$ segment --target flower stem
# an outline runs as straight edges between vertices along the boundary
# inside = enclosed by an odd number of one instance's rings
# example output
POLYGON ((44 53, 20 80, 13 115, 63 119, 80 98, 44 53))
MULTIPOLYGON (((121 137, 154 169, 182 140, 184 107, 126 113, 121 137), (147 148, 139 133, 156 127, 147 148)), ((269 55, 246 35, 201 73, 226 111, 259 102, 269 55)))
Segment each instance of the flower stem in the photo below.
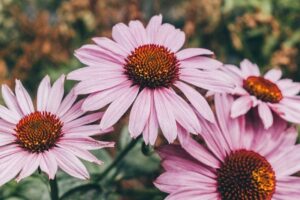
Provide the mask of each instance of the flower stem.
POLYGON ((117 156, 114 160, 100 175, 96 176, 94 180, 97 181, 101 181, 112 169, 120 163, 123 159, 134 147, 138 142, 140 138, 139 136, 138 138, 131 140, 131 141, 117 156))
POLYGON ((50 182, 50 192, 51 200, 57 200, 59 199, 58 192, 58 187, 56 177, 52 180, 50 178, 49 184, 50 182))

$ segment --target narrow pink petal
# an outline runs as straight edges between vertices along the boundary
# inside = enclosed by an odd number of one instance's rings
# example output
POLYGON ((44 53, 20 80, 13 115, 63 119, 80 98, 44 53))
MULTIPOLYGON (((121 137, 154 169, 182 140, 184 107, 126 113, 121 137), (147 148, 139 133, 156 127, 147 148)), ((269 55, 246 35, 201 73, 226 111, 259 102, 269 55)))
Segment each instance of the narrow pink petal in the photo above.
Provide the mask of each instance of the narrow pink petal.
POLYGON ((138 46, 149 43, 149 39, 148 39, 146 31, 143 25, 140 21, 136 20, 133 20, 129 22, 129 28, 132 35, 133 35, 136 42, 135 42, 138 46))
POLYGON ((69 129, 64 131, 64 134, 66 134, 74 136, 87 136, 96 135, 101 133, 99 124, 95 125, 81 125, 83 126, 69 128, 69 129))
POLYGON ((89 114, 75 120, 68 122, 64 122, 63 131, 65 130, 69 130, 71 128, 80 127, 80 126, 92 123, 96 121, 99 121, 103 115, 103 113, 102 112, 99 112, 95 113, 89 114))
POLYGON ((183 45, 185 41, 185 34, 184 32, 179 30, 180 29, 175 29, 174 31, 170 32, 168 37, 167 37, 165 41, 164 46, 166 46, 173 52, 177 52, 183 45))
POLYGON ((179 200, 183 199, 194 200, 200 200, 198 199, 205 200, 220 200, 219 193, 216 191, 210 191, 215 187, 211 187, 209 190, 207 187, 207 190, 197 190, 196 188, 193 190, 192 190, 188 188, 183 188, 187 190, 180 190, 174 193, 173 193, 165 198, 165 200, 179 200))
POLYGON ((184 129, 180 128, 178 133, 178 137, 181 145, 184 150, 186 151, 193 157, 197 160, 204 164, 213 168, 219 168, 220 163, 219 162, 216 157, 213 156, 205 147, 201 145, 191 138, 191 137, 184 129))
POLYGON ((19 80, 16 80, 16 82, 15 91, 18 103, 23 113, 24 114, 26 115, 31 113, 34 112, 34 109, 32 101, 30 96, 19 80))
POLYGON ((207 49, 199 48, 186 48, 188 49, 184 49, 176 53, 176 56, 178 60, 183 60, 197 56, 202 55, 213 55, 213 52, 207 49))
POLYGON ((143 132, 143 138, 146 144, 150 143, 150 145, 154 145, 155 142, 158 134, 158 123, 156 109, 155 111, 154 99, 153 95, 151 95, 150 106, 150 113, 148 121, 145 126, 145 128, 143 132))
POLYGON ((171 109, 168 109, 167 105, 168 103, 164 96, 163 91, 159 89, 155 89, 157 90, 154 90, 154 99, 155 107, 157 114, 159 125, 164 135, 168 141, 170 143, 171 143, 176 139, 177 135, 177 128, 176 124, 175 117, 171 109))
POLYGON ((282 71, 279 69, 272 69, 268 71, 264 76, 264 78, 265 78, 273 82, 274 82, 278 81, 281 77, 282 75, 282 71))
POLYGON ((128 128, 131 135, 131 137, 135 138, 141 134, 146 124, 150 114, 150 108, 152 97, 152 91, 149 89, 145 88, 140 92, 135 101, 130 112, 129 120, 129 124, 128 128))
POLYGON ((47 74, 43 79, 39 85, 37 93, 37 110, 40 111, 46 111, 46 109, 48 102, 49 95, 51 88, 50 82, 50 78, 47 74))
POLYGON ((77 95, 75 93, 75 88, 72 88, 65 98, 64 98, 59 107, 57 111, 57 115, 60 117, 64 115, 72 106, 76 100, 77 99, 77 95))
POLYGON ((85 111, 92 111, 100 109, 117 99, 118 97, 124 93, 126 93, 127 92, 131 85, 131 81, 127 81, 112 88, 96 93, 92 94, 86 98, 82 106, 82 109, 85 111))
POLYGON ((8 159, 5 163, 2 163, 6 166, 0 166, 2 167, 0 173, 0 186, 1 186, 17 176, 17 175, 23 167, 25 163, 26 157, 28 155, 27 152, 20 152, 9 157, 9 161, 8 159))
POLYGON ((208 57, 200 56, 196 56, 191 58, 190 58, 180 61, 180 66, 184 68, 192 68, 201 69, 212 70, 220 68, 223 64, 219 61, 208 57))
POLYGON ((85 112, 82 110, 81 109, 84 99, 81 100, 76 103, 62 116, 61 117, 60 119, 65 123, 73 120, 76 119, 84 114, 85 112))
POLYGON ((135 50, 133 49, 137 47, 137 45, 135 42, 134 35, 133 37, 130 31, 129 27, 122 23, 117 23, 112 29, 112 37, 117 43, 121 45, 125 48, 126 48, 130 51, 135 50))
POLYGON ((270 109, 266 103, 260 103, 258 106, 258 112, 261 119, 264 125, 265 129, 267 129, 272 126, 273 122, 273 115, 270 109))
POLYGON ((3 84, 2 87, 2 96, 5 103, 9 109, 13 111, 20 116, 22 115, 22 112, 18 104, 17 100, 15 96, 9 87, 5 84, 3 84))
POLYGON ((101 161, 88 151, 83 149, 77 148, 76 148, 73 146, 65 144, 61 145, 62 144, 58 145, 58 146, 66 151, 67 151, 71 153, 84 160, 100 165, 102 164, 102 161, 101 161))
POLYGON ((0 146, 9 145, 7 144, 15 143, 16 137, 13 135, 9 134, 5 134, 1 133, 0 136, 0 146))
POLYGON ((133 87, 129 88, 127 92, 122 95, 117 99, 111 103, 107 110, 106 110, 100 123, 100 128, 102 129, 106 129, 114 125, 122 116, 128 109, 131 105, 135 99, 139 91, 139 88, 136 86, 131 86, 133 87))
POLYGON ((286 96, 293 96, 299 94, 300 90, 300 83, 296 82, 293 82, 289 79, 283 79, 276 82, 276 83, 280 89, 283 95, 286 96))
POLYGON ((177 87, 181 90, 190 102, 194 107, 200 114, 202 116, 206 119, 213 123, 215 122, 215 118, 213 113, 209 105, 206 100, 201 94, 191 87, 186 84, 182 82, 178 81, 175 85, 177 87))
POLYGON ((77 137, 66 135, 58 142, 63 146, 65 144, 73 146, 76 148, 80 147, 80 148, 88 150, 92 150, 101 149, 107 147, 114 147, 114 143, 112 142, 99 141, 89 137, 88 136, 84 137, 77 137))
POLYGON ((148 38, 150 38, 150 42, 153 43, 155 42, 155 37, 162 23, 162 15, 155 15, 157 16, 153 16, 150 20, 146 28, 146 33, 147 31, 148 38))
POLYGON ((93 38, 93 40, 97 45, 109 51, 113 52, 118 55, 123 56, 121 57, 126 58, 130 52, 125 48, 124 48, 119 44, 113 41, 106 37, 97 37, 93 38))
POLYGON ((241 70, 244 77, 247 78, 249 76, 260 76, 260 74, 259 67, 255 64, 251 63, 249 60, 245 59, 240 63, 241 70))
POLYGON ((48 174, 50 180, 55 178, 56 171, 57 173, 58 165, 55 156, 55 154, 50 151, 46 151, 42 153, 42 157, 40 162, 40 166, 41 170, 47 174, 48 174))
POLYGON ((40 164, 40 161, 42 156, 39 154, 32 153, 28 155, 24 166, 21 171, 18 175, 16 179, 18 182, 24 178, 28 176, 29 176, 35 172, 40 164))
MULTIPOLYGON (((13 134, 15 133, 14 128, 15 130, 15 125, 6 121, 5 121, 2 119, 0 119, 0 131, 3 133, 13 134)), ((1 106, 0 109, 1 111, 1 106)), ((1 118, 1 114, 0 116, 1 118)))
POLYGON ((83 46, 79 49, 75 51, 75 56, 83 63, 87 65, 97 65, 97 63, 101 63, 104 59, 105 60, 116 63, 123 64, 124 62, 124 58, 115 54, 112 52, 102 48, 96 45, 92 44, 88 44, 83 46))
POLYGON ((271 163, 273 168, 275 172, 277 177, 285 176, 294 174, 300 170, 300 156, 299 152, 300 148, 300 145, 297 145, 293 148, 289 148, 285 149, 285 153, 276 160, 271 163))
POLYGON ((52 150, 53 154, 55 154, 56 160, 58 164, 59 167, 64 171, 70 175, 80 179, 87 179, 89 178, 89 174, 87 170, 80 160, 77 158, 71 153, 69 153, 69 152, 59 148, 56 148, 52 150))
POLYGON ((171 32, 175 31, 175 27, 173 25, 165 23, 166 24, 162 24, 158 30, 158 33, 156 35, 155 43, 160 45, 164 45, 171 32))
POLYGON ((86 80, 82 81, 75 86, 75 93, 79 95, 80 94, 89 94, 95 92, 101 91, 106 89, 114 87, 118 85, 127 81, 127 79, 124 74, 124 76, 116 77, 109 77, 106 79, 100 79, 102 80, 94 79, 86 80))
POLYGON ((200 133, 201 131, 201 127, 194 111, 186 101, 185 101, 178 95, 174 92, 170 90, 165 89, 164 91, 167 102, 165 105, 167 109, 168 109, 172 110, 176 120, 178 123, 191 133, 196 134, 200 133))
POLYGON ((11 123, 13 124, 17 124, 20 119, 20 116, 16 113, 10 110, 9 110, 5 107, 1 105, 0 106, 0 117, 6 121, 11 123))
POLYGON ((48 99, 46 110, 52 113, 56 113, 61 103, 64 93, 64 85, 65 75, 61 75, 59 79, 54 83, 51 89, 49 94, 48 99))
POLYGON ((80 68, 73 71, 68 74, 67 79, 72 80, 88 80, 91 75, 101 77, 100 75, 103 74, 107 74, 107 75, 111 74, 115 74, 119 75, 119 74, 123 73, 122 65, 111 62, 105 61, 107 62, 100 63, 95 66, 92 66, 80 68))
POLYGON ((231 110, 231 117, 234 118, 238 117, 239 116, 243 115, 248 112, 253 105, 253 101, 251 97, 249 96, 242 96, 233 102, 231 110))

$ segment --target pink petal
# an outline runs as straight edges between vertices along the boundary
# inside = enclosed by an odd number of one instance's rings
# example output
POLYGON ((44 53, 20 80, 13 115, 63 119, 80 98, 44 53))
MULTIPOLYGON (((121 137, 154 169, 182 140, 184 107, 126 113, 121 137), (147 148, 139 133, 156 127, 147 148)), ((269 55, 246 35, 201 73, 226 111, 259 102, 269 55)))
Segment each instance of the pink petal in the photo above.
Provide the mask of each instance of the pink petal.
POLYGON ((52 113, 56 113, 61 103, 64 93, 64 85, 65 75, 61 75, 61 76, 53 85, 51 89, 48 97, 48 101, 47 105, 46 110, 52 113))
POLYGON ((155 37, 162 23, 162 15, 155 15, 157 16, 153 16, 150 20, 146 28, 146 33, 147 31, 148 38, 150 38, 150 41, 148 42, 154 43, 155 41, 155 37))
POLYGON ((48 99, 51 88, 50 82, 50 78, 47 74, 43 79, 39 85, 37 93, 37 110, 40 111, 46 111, 46 108, 48 103, 48 99))
POLYGON ((56 171, 57 173, 58 166, 57 162, 55 158, 55 154, 49 151, 46 151, 42 153, 42 157, 40 162, 40 166, 41 170, 47 174, 48 174, 50 180, 55 178, 56 171))
POLYGON ((220 68, 223 64, 219 61, 208 57, 201 56, 198 56, 190 58, 180 61, 180 66, 184 68, 192 68, 201 69, 212 70, 220 68))
POLYGON ((185 33, 181 31, 178 29, 175 30, 169 33, 169 35, 166 39, 164 43, 164 46, 166 46, 173 52, 177 52, 183 45, 185 41, 185 33))
POLYGON ((104 37, 96 37, 92 39, 97 45, 107 50, 115 53, 116 54, 121 56, 125 59, 128 55, 131 52, 124 48, 119 44, 113 41, 108 38, 104 37))
POLYGON ((23 113, 26 115, 31 113, 34 112, 34 109, 32 101, 30 96, 19 80, 16 80, 16 82, 15 91, 18 103, 23 113))
POLYGON ((9 109, 13 111, 21 117, 22 113, 22 112, 18 104, 17 100, 15 96, 11 90, 7 85, 3 84, 2 87, 2 96, 5 103, 9 109))
POLYGON ((157 114, 155 108, 153 95, 151 95, 150 106, 150 113, 148 121, 145 126, 145 128, 143 132, 143 138, 146 144, 150 143, 150 145, 154 145, 155 142, 158 134, 158 125, 157 114))
POLYGON ((59 144, 61 145, 57 145, 61 148, 71 153, 84 160, 100 165, 102 164, 102 161, 101 161, 88 151, 83 149, 77 148, 74 147, 66 144, 63 145, 59 144))
POLYGON ((0 117, 6 121, 11 123, 13 124, 17 124, 20 119, 20 116, 16 113, 10 110, 9 110, 5 107, 1 105, 0 106, 0 117))
POLYGON ((71 128, 79 127, 83 125, 89 124, 96 121, 100 120, 103 115, 103 113, 102 112, 99 112, 95 113, 89 114, 75 120, 69 122, 65 122, 63 127, 63 131, 68 130, 71 128))
POLYGON ((264 125, 265 129, 267 129, 272 126, 273 122, 273 115, 270 109, 266 103, 262 103, 258 105, 258 112, 261 119, 264 125))
POLYGON ((282 75, 282 71, 279 69, 272 69, 268 71, 264 76, 264 78, 268 79, 273 82, 274 82, 278 81, 281 77, 282 75))
POLYGON ((146 88, 140 92, 140 93, 133 104, 131 111, 130 110, 129 124, 128 128, 131 135, 131 137, 135 138, 141 134, 146 124, 150 114, 150 108, 152 97, 152 91, 146 88))
POLYGON ((239 116, 243 115, 248 112, 253 105, 253 101, 251 97, 249 96, 242 96, 233 102, 231 110, 231 117, 234 118, 238 117, 239 116))
POLYGON ((58 164, 59 167, 64 171, 70 175, 80 179, 87 179, 89 178, 89 174, 87 170, 80 160, 73 155, 73 154, 59 148, 57 148, 52 150, 53 154, 55 154, 56 160, 58 164))
POLYGON ((110 77, 107 79, 97 80, 99 79, 93 79, 82 81, 75 86, 75 93, 79 95, 80 94, 89 94, 91 93, 100 91, 117 86, 118 85, 127 81, 127 79, 124 74, 124 76, 118 77, 110 77))
POLYGON ((196 115, 193 109, 188 105, 186 101, 185 101, 173 91, 165 90, 164 92, 167 99, 168 103, 165 104, 167 108, 168 109, 172 110, 175 117, 175 120, 182 126, 191 133, 192 133, 196 134, 201 132, 201 127, 198 120, 196 115))
POLYGON ((112 142, 99 141, 89 137, 88 136, 84 137, 81 136, 77 137, 71 136, 66 134, 59 142, 58 144, 62 145, 62 146, 66 144, 72 146, 76 148, 80 147, 80 148, 88 150, 92 150, 101 149, 107 147, 114 147, 114 143, 112 142))
POLYGON ((124 58, 121 57, 112 52, 102 48, 96 45, 92 44, 88 44, 81 47, 80 49, 76 50, 74 55, 83 63, 87 65, 96 65, 104 60, 120 64, 123 64, 124 62, 124 58))
POLYGON ((259 67, 255 64, 251 63, 249 60, 245 59, 240 63, 241 70, 244 77, 247 78, 249 76, 260 76, 260 72, 259 67))
POLYGON ((157 114, 159 125, 164 135, 168 141, 170 143, 171 143, 176 139, 177 135, 177 129, 176 124, 175 117, 172 111, 173 110, 168 109, 167 105, 168 103, 165 97, 164 96, 163 90, 157 89, 155 90, 154 91, 154 99, 155 107, 157 114))
POLYGON ((36 171, 40 163, 41 157, 41 155, 37 154, 33 153, 35 154, 29 154, 26 159, 25 164, 21 171, 18 175, 16 179, 18 182, 24 178, 31 175, 32 174, 36 171))
POLYGON ((202 55, 213 55, 213 52, 207 49, 199 48, 186 48, 188 49, 184 49, 176 53, 176 56, 178 60, 183 60, 197 56, 202 55))
POLYGON ((76 100, 77 99, 77 95, 75 94, 75 90, 73 87, 71 90, 64 99, 61 103, 58 109, 57 114, 60 117, 64 115, 72 106, 76 100))
POLYGON ((175 27, 173 25, 169 24, 164 24, 162 25, 161 25, 156 36, 155 43, 157 44, 164 45, 171 32, 175 31, 175 27))
POLYGON ((215 122, 215 118, 213 113, 209 105, 206 100, 201 94, 191 87, 186 84, 182 82, 178 81, 175 85, 181 90, 190 102, 199 113, 206 119, 214 123, 215 122))
POLYGON ((204 164, 213 168, 219 168, 220 163, 219 162, 206 148, 201 145, 191 138, 191 137, 184 129, 180 128, 178 133, 178 137, 181 145, 183 149, 189 153, 189 154, 197 160, 204 164))
POLYGON ((129 28, 124 24, 122 23, 117 23, 112 29, 112 37, 118 44, 122 45, 122 46, 130 51, 134 50, 138 45, 136 43, 134 37, 131 33, 129 28))
POLYGON ((128 109, 131 105, 135 99, 139 91, 139 88, 136 86, 131 86, 133 87, 129 88, 127 92, 122 95, 117 99, 111 103, 107 110, 106 110, 100 123, 100 128, 102 129, 106 129, 114 125, 122 116, 128 109))
POLYGON ((83 81, 86 80, 90 80, 91 78, 99 80, 106 80, 110 78, 108 77, 119 77, 123 75, 124 73, 122 68, 121 65, 108 62, 106 65, 106 63, 102 63, 96 66, 92 66, 80 68, 69 73, 68 75, 68 79, 73 80, 83 81))
POLYGON ((133 20, 129 22, 129 28, 132 35, 133 35, 136 42, 135 43, 139 46, 144 44, 149 43, 149 39, 148 39, 146 31, 143 25, 140 21, 136 20, 133 20))
POLYGON ((126 93, 130 87, 132 82, 128 81, 111 88, 97 93, 92 94, 86 98, 82 106, 82 109, 85 111, 92 111, 100 109, 117 99, 118 97, 124 93, 126 93))

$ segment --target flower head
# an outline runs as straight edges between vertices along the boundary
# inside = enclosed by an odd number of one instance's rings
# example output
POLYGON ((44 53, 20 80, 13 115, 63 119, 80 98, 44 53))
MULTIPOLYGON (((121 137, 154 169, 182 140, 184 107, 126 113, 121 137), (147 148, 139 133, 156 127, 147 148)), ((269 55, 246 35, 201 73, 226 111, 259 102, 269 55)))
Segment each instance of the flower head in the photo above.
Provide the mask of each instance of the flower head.
POLYGON ((245 123, 245 116, 233 119, 230 116, 230 107, 233 101, 232 97, 228 95, 216 95, 215 100, 217 119, 217 123, 213 124, 201 119, 203 126, 202 136, 206 144, 200 144, 189 135, 185 130, 181 128, 179 136, 182 146, 176 145, 168 145, 160 149, 159 154, 163 160, 162 165, 166 171, 155 181, 155 185, 161 190, 169 194, 167 200, 187 199, 191 200, 202 199, 236 200, 245 199, 269 200, 290 199, 297 200, 300 195, 300 177, 291 176, 300 170, 300 157, 298 153, 300 146, 295 144, 297 137, 297 132, 295 128, 291 127, 287 127, 287 123, 282 120, 277 121, 270 129, 266 130, 261 125, 255 128, 251 125, 245 123))
POLYGON ((197 133, 201 128, 193 108, 209 121, 214 122, 214 116, 204 97, 191 86, 194 86, 217 92, 231 91, 233 84, 229 83, 225 73, 220 70, 222 63, 209 57, 214 54, 207 49, 197 48, 190 48, 179 51, 185 41, 185 34, 168 23, 162 24, 162 15, 151 17, 150 21, 145 28, 140 21, 131 21, 128 26, 122 23, 115 25, 112 31, 112 40, 102 37, 93 39, 96 44, 85 45, 75 52, 75 57, 88 66, 69 73, 68 78, 81 81, 75 89, 77 94, 90 94, 83 104, 82 109, 86 111, 93 111, 109 105, 99 126, 104 129, 115 124, 132 105, 129 121, 129 131, 134 138, 142 133, 146 143, 155 144, 159 127, 169 142, 173 142, 177 136, 177 123, 183 126, 193 133, 197 133), (180 91, 185 95, 192 107, 185 100, 176 93, 180 91))
POLYGON ((245 114, 253 108, 257 108, 258 114, 266 129, 272 126, 275 113, 282 118, 287 121, 295 123, 300 123, 300 118, 299 114, 300 110, 299 106, 300 102, 300 96, 296 96, 300 90, 300 83, 296 83, 289 79, 280 79, 283 73, 278 69, 272 69, 263 76, 261 76, 258 66, 247 60, 245 60, 240 63, 241 69, 231 65, 225 65, 224 69, 232 78, 236 84, 236 88, 232 95, 239 96, 232 105, 231 116, 233 117, 237 117, 245 114))
POLYGON ((98 141, 90 137, 90 136, 107 132, 111 130, 111 128, 100 132, 99 125, 90 124, 101 119, 103 113, 86 114, 80 109, 83 99, 75 103, 77 97, 73 89, 63 99, 64 91, 64 82, 65 76, 63 75, 51 87, 48 75, 43 79, 38 88, 36 110, 28 93, 19 80, 16 81, 15 94, 11 91, 7 85, 2 85, 2 95, 7 107, 0 105, 0 133, 0 186, 14 178, 20 180, 32 174, 39 168, 48 175, 50 179, 54 178, 58 168, 75 177, 82 179, 87 179, 89 175, 85 167, 79 159, 80 158, 101 165, 101 161, 88 151, 108 147, 112 147, 114 143, 98 141))

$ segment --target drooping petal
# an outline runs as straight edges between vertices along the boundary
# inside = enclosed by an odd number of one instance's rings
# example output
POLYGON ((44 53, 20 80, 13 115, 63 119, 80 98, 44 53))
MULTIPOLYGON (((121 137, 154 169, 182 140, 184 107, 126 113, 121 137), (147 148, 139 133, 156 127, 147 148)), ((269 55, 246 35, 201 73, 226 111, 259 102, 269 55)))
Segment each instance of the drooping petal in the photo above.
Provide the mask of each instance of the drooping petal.
POLYGON ((265 129, 267 129, 272 126, 273 122, 273 115, 270 109, 266 103, 260 103, 258 106, 258 112, 261 119, 264 125, 265 129))
POLYGON ((24 115, 30 114, 30 113, 34 112, 34 109, 32 101, 30 96, 19 80, 16 80, 16 84, 15 89, 16 97, 19 105, 24 115))

